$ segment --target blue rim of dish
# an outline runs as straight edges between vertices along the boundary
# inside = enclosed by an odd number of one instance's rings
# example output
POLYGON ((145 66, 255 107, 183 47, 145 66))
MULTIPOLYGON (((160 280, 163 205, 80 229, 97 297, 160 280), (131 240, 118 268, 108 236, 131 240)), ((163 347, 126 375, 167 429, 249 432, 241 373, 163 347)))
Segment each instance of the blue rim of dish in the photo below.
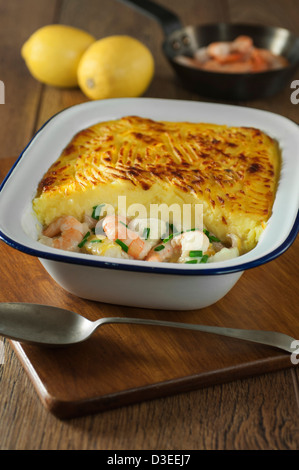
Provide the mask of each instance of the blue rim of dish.
MULTIPOLYGON (((299 209, 294 224, 288 235, 281 245, 265 255, 251 261, 233 266, 206 269, 202 267, 199 269, 187 269, 185 270, 167 267, 167 263, 164 263, 159 266, 152 266, 146 263, 140 261, 140 265, 132 264, 122 264, 115 261, 104 261, 97 259, 91 258, 67 256, 59 253, 52 253, 34 249, 15 241, 6 235, 0 229, 0 239, 13 248, 19 251, 38 258, 78 265, 127 271, 135 271, 140 272, 189 276, 216 275, 235 273, 244 271, 267 263, 275 259, 284 253, 292 245, 296 238, 299 231, 299 209)), ((45 126, 57 116, 73 106, 71 106, 56 113, 46 121, 34 135, 27 145, 23 150, 5 177, 0 186, 0 194, 5 185, 27 149, 40 132, 45 128, 45 126)), ((80 106, 87 103, 82 103, 75 106, 80 106)))
POLYGON ((37 257, 41 259, 46 259, 54 261, 86 266, 127 271, 134 271, 148 273, 152 273, 189 276, 217 275, 241 272, 267 263, 282 255, 292 244, 295 240, 299 230, 299 210, 296 219, 292 228, 289 234, 282 244, 271 252, 254 260, 243 263, 235 266, 219 267, 208 269, 203 268, 199 269, 187 269, 185 270, 167 267, 167 263, 164 263, 159 266, 149 266, 151 264, 140 261, 140 265, 130 264, 122 264, 115 261, 107 261, 95 259, 90 254, 90 259, 86 257, 82 258, 62 255, 64 254, 46 252, 31 248, 16 241, 8 237, 0 231, 0 239, 13 248, 24 253, 37 257))

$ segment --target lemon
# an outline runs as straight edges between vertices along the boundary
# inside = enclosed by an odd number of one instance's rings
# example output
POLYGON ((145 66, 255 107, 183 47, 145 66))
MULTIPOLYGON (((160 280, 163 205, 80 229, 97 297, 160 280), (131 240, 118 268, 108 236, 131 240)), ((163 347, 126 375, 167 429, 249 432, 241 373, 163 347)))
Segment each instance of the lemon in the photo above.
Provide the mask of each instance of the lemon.
POLYGON ((154 59, 149 49, 138 40, 129 36, 123 35, 111 36, 98 40, 91 45, 83 55, 79 63, 78 70, 78 82, 81 89, 88 98, 95 100, 122 97, 136 97, 142 95, 148 87, 152 79, 154 72, 154 59))
POLYGON ((32 34, 22 47, 21 53, 29 70, 34 78, 46 84, 59 87, 73 87, 78 86, 77 75, 77 67, 81 57, 85 51, 96 39, 88 33, 82 30, 66 25, 53 24, 42 27, 32 34))

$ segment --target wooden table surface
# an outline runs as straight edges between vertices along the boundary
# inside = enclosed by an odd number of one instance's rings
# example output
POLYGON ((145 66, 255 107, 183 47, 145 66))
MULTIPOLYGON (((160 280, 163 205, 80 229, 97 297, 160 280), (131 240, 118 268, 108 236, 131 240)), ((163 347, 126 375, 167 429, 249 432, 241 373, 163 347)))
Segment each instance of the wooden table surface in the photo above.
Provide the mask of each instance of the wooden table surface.
MULTIPOLYGON (((45 409, 39 400, 30 380, 9 342, 4 340, 0 345, 4 351, 4 359, 0 369, 0 450, 28 449, 39 450, 53 449, 88 450, 224 450, 229 449, 250 450, 261 449, 294 450, 299 448, 299 408, 298 371, 296 367, 288 367, 281 370, 148 401, 66 421, 59 420, 45 409)), ((78 90, 62 90, 42 85, 30 76, 20 55, 20 48, 29 35, 41 26, 52 23, 68 24, 85 29, 99 38, 114 34, 129 34, 143 41, 152 50, 156 65, 155 77, 145 96, 150 97, 196 100, 206 100, 182 88, 177 82, 161 51, 162 32, 155 22, 113 0, 14 0, 8 1, 0 0, 0 79, 5 83, 5 104, 0 104, 0 167, 3 173, 28 142, 36 130, 53 114, 71 105, 87 101, 86 97, 78 90)), ((222 21, 260 23, 285 27, 297 33, 299 29, 299 13, 297 0, 187 0, 160 0, 161 4, 172 8, 186 25, 222 21)), ((291 88, 287 88, 274 98, 239 104, 271 111, 281 114, 299 123, 299 106, 290 102, 291 88)), ((11 285, 2 285, 1 290, 1 302, 15 297, 22 301, 26 301, 22 294, 10 291, 11 285)), ((298 309, 298 292, 286 289, 287 305, 294 314, 298 309)), ((298 259, 299 245, 297 240, 285 260, 298 259)), ((3 248, 2 269, 8 269, 7 278, 13 278, 14 267, 8 267, 3 248)), ((292 263, 292 276, 298 279, 298 264, 292 263)), ((262 296, 253 302, 262 309, 264 300, 262 296)), ((288 282, 288 269, 281 264, 280 268, 288 282)))

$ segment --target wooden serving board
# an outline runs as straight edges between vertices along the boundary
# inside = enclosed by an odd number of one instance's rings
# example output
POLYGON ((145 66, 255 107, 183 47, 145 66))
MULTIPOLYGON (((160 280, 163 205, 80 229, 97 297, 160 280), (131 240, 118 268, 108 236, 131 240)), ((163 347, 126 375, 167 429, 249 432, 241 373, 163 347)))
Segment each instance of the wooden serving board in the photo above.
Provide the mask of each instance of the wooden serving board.
MULTIPOLYGON (((52 349, 10 342, 17 355, 30 377, 40 399, 45 407, 58 418, 63 419, 99 412, 113 408, 235 380, 284 368, 294 367, 289 354, 271 347, 204 333, 182 330, 131 325, 107 325, 100 329, 85 343, 62 349, 52 349)), ((0 275, 1 288, 0 302, 31 302, 58 306, 75 311, 92 320, 105 316, 132 316, 230 327, 281 331, 299 339, 299 326, 298 309, 299 299, 298 286, 299 242, 298 238, 291 248, 277 260, 246 272, 228 295, 213 306, 201 310, 181 312, 138 309, 98 303, 78 298, 66 292, 51 279, 37 259, 19 252, 0 241, 1 270, 0 275)), ((5 162, 1 162, 1 170, 6 170, 5 162)), ((117 299, 117 285, 114 292, 117 299)))

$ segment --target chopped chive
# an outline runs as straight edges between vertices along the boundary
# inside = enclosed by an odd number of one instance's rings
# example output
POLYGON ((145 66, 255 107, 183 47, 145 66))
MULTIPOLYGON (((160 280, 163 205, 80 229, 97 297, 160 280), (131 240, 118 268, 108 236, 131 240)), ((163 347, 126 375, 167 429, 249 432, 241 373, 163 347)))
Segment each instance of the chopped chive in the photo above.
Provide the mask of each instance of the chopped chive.
POLYGON ((210 235, 209 239, 211 243, 212 242, 220 242, 220 238, 219 240, 217 237, 210 235))
POLYGON ((118 239, 116 239, 115 241, 127 254, 129 247, 127 245, 120 240, 118 239))
POLYGON ((90 232, 87 232, 80 243, 77 246, 80 248, 82 248, 87 241, 89 236, 90 236, 90 232))
POLYGON ((212 235, 210 235, 209 231, 205 229, 203 231, 209 239, 210 242, 221 242, 219 241, 221 240, 216 237, 212 235))
POLYGON ((157 252, 162 250, 166 247, 164 245, 160 245, 156 247, 155 246, 154 251, 156 251, 157 252))
POLYGON ((185 264, 197 264, 198 260, 194 259, 192 260, 186 261, 185 264))
POLYGON ((179 231, 181 232, 173 232, 173 237, 175 237, 184 233, 184 231, 179 231))
POLYGON ((147 240, 149 237, 150 232, 150 228, 144 228, 144 229, 143 233, 142 238, 147 240))
POLYGON ((194 250, 189 252, 189 256, 193 258, 198 257, 202 257, 203 255, 203 254, 201 250, 194 250))
POLYGON ((128 225, 124 222, 120 220, 119 223, 120 223, 126 227, 128 228, 128 225))
POLYGON ((209 256, 207 255, 205 255, 201 258, 200 263, 206 263, 208 260, 209 256))
POLYGON ((173 224, 169 224, 169 227, 174 237, 175 236, 176 236, 180 234, 184 233, 184 230, 179 231, 173 224))
POLYGON ((95 220, 99 220, 99 218, 101 214, 102 207, 106 206, 104 205, 106 204, 99 204, 101 205, 97 205, 93 207, 92 218, 97 219, 95 220))
POLYGON ((174 234, 173 233, 171 234, 167 237, 163 239, 162 240, 163 243, 165 243, 169 241, 173 238, 174 234))
POLYGON ((91 240, 90 243, 101 243, 104 241, 100 239, 96 239, 98 240, 91 240))

